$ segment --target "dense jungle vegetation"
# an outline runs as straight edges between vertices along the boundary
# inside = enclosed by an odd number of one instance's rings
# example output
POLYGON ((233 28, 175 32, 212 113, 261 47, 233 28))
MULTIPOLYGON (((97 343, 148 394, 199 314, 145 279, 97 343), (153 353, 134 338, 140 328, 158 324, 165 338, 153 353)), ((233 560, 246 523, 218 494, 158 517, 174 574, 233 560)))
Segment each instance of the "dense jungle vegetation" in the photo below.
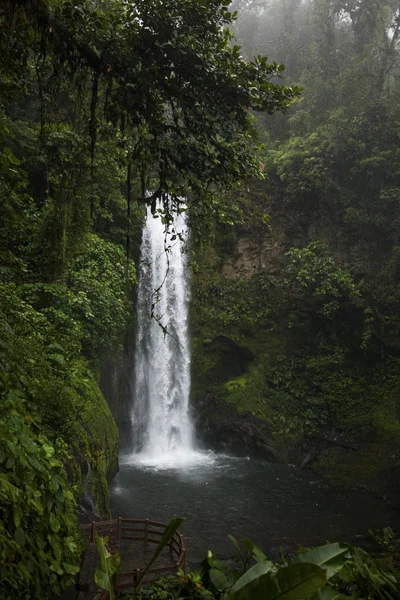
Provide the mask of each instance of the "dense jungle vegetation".
MULTIPOLYGON (((183 519, 177 517, 167 525, 162 539, 156 549, 153 557, 140 575, 133 589, 118 596, 128 600, 146 599, 161 600, 172 600, 180 598, 193 598, 197 600, 289 600, 335 598, 342 600, 357 600, 363 598, 393 600, 398 597, 398 573, 393 564, 394 554, 376 560, 362 549, 341 543, 333 543, 309 549, 301 547, 295 556, 287 557, 282 553, 281 562, 270 561, 262 550, 249 539, 244 539, 240 542, 233 536, 229 536, 236 552, 235 564, 220 561, 210 550, 194 572, 186 573, 180 568, 175 575, 160 578, 156 582, 141 588, 141 581, 157 556, 167 544, 183 519)), ((121 559, 118 552, 112 553, 108 550, 102 538, 97 538, 97 545, 102 560, 96 571, 96 581, 100 588, 108 591, 110 600, 117 599, 116 578, 121 566, 121 559)))
POLYGON ((233 29, 246 57, 261 53, 286 64, 285 80, 304 89, 287 116, 257 117, 258 130, 265 145, 263 161, 265 180, 249 182, 246 190, 234 198, 241 205, 240 224, 214 228, 214 242, 196 250, 193 314, 194 338, 194 392, 204 429, 218 434, 227 447, 247 445, 292 462, 308 464, 335 480, 395 491, 399 475, 400 427, 400 364, 399 279, 400 259, 399 64, 400 5, 394 0, 273 0, 266 2, 233 2, 240 15, 233 29), (239 416, 232 418, 232 407, 239 416))
MULTIPOLYGON (((218 433, 223 444, 260 450, 280 459, 311 464, 327 476, 391 490, 397 482, 400 445, 399 304, 400 235, 399 68, 400 5, 394 0, 270 0, 266 2, 215 0, 18 0, 2 0, 0 7, 0 477, 0 597, 8 600, 53 598, 76 573, 82 545, 77 522, 77 503, 92 515, 109 515, 107 480, 118 470, 118 427, 99 385, 106 361, 122 359, 125 332, 133 327, 135 264, 146 205, 171 228, 174 211, 189 210, 193 232, 193 393, 203 432, 218 433), (233 28, 242 49, 227 29, 233 28)), ((364 560, 384 591, 367 588, 371 598, 397 593, 393 577, 352 548, 337 547, 341 568, 365 571, 364 560)), ((233 576, 209 555, 215 596, 222 596, 233 576)), ((262 571, 273 569, 268 581, 280 598, 285 579, 278 567, 259 555, 262 571)), ((317 562, 311 573, 315 586, 306 589, 313 594, 327 581, 317 562)), ((334 592, 324 590, 324 598, 354 589, 336 581, 334 592)), ((202 595, 194 578, 190 593, 202 595)), ((170 595, 188 594, 178 586, 170 595)))
POLYGON ((99 385, 103 362, 121 353, 125 330, 132 321, 133 288, 136 281, 134 258, 137 251, 146 203, 167 225, 174 210, 182 210, 183 197, 200 224, 224 218, 225 202, 220 191, 233 188, 245 177, 256 176, 260 171, 250 110, 272 112, 286 109, 299 90, 272 81, 283 68, 260 57, 249 63, 242 58, 227 27, 233 20, 226 1, 206 0, 146 0, 134 3, 124 1, 6 0, 0 4, 0 257, 0 373, 1 385, 0 446, 0 598, 51 598, 78 570, 77 561, 82 545, 77 531, 76 503, 101 516, 109 515, 107 480, 118 468, 118 430, 99 385))

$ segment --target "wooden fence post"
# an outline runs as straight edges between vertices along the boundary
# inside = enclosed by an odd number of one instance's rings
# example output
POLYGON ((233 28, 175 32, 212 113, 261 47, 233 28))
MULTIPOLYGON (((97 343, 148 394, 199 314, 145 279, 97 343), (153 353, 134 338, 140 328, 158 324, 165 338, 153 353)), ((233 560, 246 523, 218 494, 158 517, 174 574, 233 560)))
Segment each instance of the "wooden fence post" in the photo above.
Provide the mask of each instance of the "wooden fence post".
POLYGON ((121 541, 121 537, 122 533, 121 528, 121 517, 118 517, 118 523, 117 536, 117 540, 119 544, 121 541))
POLYGON ((183 570, 185 574, 187 569, 186 560, 186 551, 184 545, 182 545, 183 561, 183 570))
POLYGON ((149 520, 147 519, 145 520, 144 537, 144 544, 147 544, 148 542, 148 526, 149 520))

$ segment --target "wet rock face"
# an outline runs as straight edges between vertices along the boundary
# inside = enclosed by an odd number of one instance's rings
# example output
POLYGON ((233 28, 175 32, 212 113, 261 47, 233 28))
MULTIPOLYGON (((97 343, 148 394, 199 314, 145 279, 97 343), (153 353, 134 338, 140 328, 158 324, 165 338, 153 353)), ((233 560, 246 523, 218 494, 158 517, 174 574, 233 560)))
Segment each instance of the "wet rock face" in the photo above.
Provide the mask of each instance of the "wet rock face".
POLYGON ((252 281, 257 281, 257 275, 261 273, 274 280, 281 271, 285 262, 285 247, 278 238, 265 231, 261 232, 244 233, 234 239, 229 248, 219 249, 219 254, 214 254, 217 273, 217 293, 219 285, 225 292, 215 296, 207 288, 207 270, 203 275, 202 288, 208 291, 192 314, 194 348, 192 378, 192 399, 198 434, 206 446, 236 454, 255 455, 274 460, 279 459, 273 445, 273 437, 266 419, 260 417, 260 391, 262 382, 257 390, 258 380, 252 380, 254 367, 257 371, 257 361, 268 352, 270 335, 265 336, 254 328, 254 321, 249 316, 249 300, 261 311, 265 305, 260 306, 253 300, 260 290, 252 281))
POLYGON ((131 345, 121 350, 117 350, 113 356, 108 356, 101 366, 100 373, 100 388, 103 394, 106 399, 112 414, 119 427, 121 427, 126 423, 130 423, 130 399, 132 395, 132 372, 133 350, 131 345))
POLYGON ((253 237, 243 237, 238 240, 235 251, 231 256, 226 257, 220 268, 221 275, 228 280, 237 277, 244 277, 249 278, 258 272, 263 271, 268 274, 272 275, 277 273, 281 268, 284 261, 284 247, 269 235, 266 235, 257 239, 253 237))
POLYGON ((85 523, 95 521, 101 521, 101 516, 97 514, 96 509, 96 504, 95 499, 91 491, 87 489, 79 496, 78 500, 79 514, 78 512, 79 519, 81 523, 85 523))
POLYGON ((210 376, 214 379, 218 379, 218 374, 223 373, 225 377, 229 378, 239 376, 245 373, 251 361, 254 360, 254 356, 252 352, 245 347, 242 347, 233 340, 226 336, 220 335, 214 338, 211 342, 207 344, 207 351, 214 353, 218 356, 218 363, 215 372, 210 372, 210 376))
POLYGON ((210 395, 200 402, 197 407, 198 414, 197 425, 198 435, 205 446, 239 455, 251 455, 266 458, 270 460, 279 461, 280 457, 270 443, 271 433, 266 423, 249 412, 238 414, 233 407, 226 403, 216 400, 210 395))

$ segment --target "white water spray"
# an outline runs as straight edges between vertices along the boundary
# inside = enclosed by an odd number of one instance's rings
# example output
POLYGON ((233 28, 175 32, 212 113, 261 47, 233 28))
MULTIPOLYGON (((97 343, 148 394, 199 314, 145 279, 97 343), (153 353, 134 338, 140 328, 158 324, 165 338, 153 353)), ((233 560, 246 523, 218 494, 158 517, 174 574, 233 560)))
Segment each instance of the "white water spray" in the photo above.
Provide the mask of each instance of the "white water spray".
MULTIPOLYGON (((193 428, 189 414, 190 374, 190 354, 188 325, 189 273, 186 254, 182 250, 182 243, 176 234, 165 234, 161 218, 153 218, 149 215, 143 233, 139 274, 135 368, 135 395, 132 414, 132 421, 134 441, 134 462, 155 467, 181 466, 198 461, 202 454, 194 451, 193 428), (165 335, 158 322, 158 318, 167 331, 165 335), (152 308, 157 319, 150 317, 152 308)), ((186 233, 185 216, 178 215, 175 222, 175 230, 186 233)))

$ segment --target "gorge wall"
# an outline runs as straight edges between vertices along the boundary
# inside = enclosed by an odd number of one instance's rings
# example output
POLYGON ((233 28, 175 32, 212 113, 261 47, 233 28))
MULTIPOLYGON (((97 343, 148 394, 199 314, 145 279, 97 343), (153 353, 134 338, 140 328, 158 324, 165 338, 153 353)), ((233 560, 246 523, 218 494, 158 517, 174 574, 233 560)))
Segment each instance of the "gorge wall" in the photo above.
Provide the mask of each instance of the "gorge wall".
POLYGON ((385 351, 362 347, 368 332, 368 303, 361 285, 366 275, 372 278, 370 261, 360 247, 350 247, 347 240, 342 241, 326 215, 311 216, 305 229, 299 220, 296 228, 291 228, 276 213, 271 228, 250 224, 235 229, 220 228, 213 241, 195 249, 198 268, 193 278, 192 324, 193 342, 192 394, 199 435, 207 443, 234 453, 262 454, 268 458, 312 468, 335 484, 384 490, 396 500, 395 486, 398 478, 399 424, 397 413, 397 394, 399 387, 395 366, 385 351))

